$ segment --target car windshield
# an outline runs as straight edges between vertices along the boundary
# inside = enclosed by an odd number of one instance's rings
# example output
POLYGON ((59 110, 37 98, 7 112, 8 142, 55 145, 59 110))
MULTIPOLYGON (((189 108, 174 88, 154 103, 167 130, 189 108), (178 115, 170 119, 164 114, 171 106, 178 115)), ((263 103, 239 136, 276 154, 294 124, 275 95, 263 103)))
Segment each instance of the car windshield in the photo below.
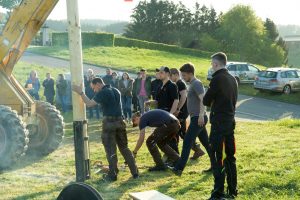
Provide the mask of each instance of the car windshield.
POLYGON ((260 77, 269 78, 276 78, 277 74, 277 72, 271 71, 263 71, 261 72, 260 72, 258 76, 260 77))

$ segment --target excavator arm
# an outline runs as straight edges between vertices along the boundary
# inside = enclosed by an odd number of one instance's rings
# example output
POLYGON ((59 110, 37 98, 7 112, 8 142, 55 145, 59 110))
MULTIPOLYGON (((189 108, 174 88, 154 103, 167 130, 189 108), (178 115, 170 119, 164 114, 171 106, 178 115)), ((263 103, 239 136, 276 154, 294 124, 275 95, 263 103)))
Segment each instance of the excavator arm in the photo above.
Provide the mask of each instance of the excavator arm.
POLYGON ((37 33, 59 0, 23 0, 18 7, 14 9, 9 18, 0 36, 0 70, 3 72, 9 77, 11 76, 13 69, 15 65, 31 42, 32 39, 37 33))

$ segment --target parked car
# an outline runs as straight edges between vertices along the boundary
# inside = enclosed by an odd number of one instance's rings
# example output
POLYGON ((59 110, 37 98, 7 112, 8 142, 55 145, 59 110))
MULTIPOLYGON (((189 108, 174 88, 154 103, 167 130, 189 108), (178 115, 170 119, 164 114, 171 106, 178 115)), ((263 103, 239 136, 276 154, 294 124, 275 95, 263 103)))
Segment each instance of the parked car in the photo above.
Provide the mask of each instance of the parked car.
POLYGON ((285 68, 281 68, 277 67, 278 68, 270 68, 264 71, 261 71, 258 75, 254 83, 254 88, 260 90, 266 90, 278 92, 281 92, 285 94, 289 94, 292 92, 296 91, 300 91, 300 69, 285 68))
MULTIPOLYGON (((252 83, 256 80, 255 79, 260 71, 261 70, 252 64, 241 62, 228 62, 226 66, 226 67, 231 75, 235 77, 238 83, 252 83)), ((208 72, 207 79, 207 80, 211 80, 212 78, 213 71, 211 67, 208 72)))

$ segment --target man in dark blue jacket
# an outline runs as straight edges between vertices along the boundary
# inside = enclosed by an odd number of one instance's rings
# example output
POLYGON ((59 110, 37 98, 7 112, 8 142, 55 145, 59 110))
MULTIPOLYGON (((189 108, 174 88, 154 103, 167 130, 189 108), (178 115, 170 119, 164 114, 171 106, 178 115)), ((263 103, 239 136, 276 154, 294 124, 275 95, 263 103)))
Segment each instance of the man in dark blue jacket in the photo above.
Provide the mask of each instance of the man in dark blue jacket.
POLYGON ((117 181, 118 170, 117 165, 118 161, 116 149, 116 146, 118 146, 119 150, 127 163, 132 174, 133 178, 138 178, 139 176, 137 167, 132 153, 128 147, 128 142, 126 130, 126 124, 123 119, 122 114, 121 95, 118 89, 114 88, 109 85, 105 85, 103 80, 100 78, 93 78, 91 85, 93 89, 96 94, 94 98, 90 99, 84 94, 82 86, 73 85, 72 88, 73 91, 80 95, 87 107, 93 107, 100 104, 103 109, 102 134, 101 133, 102 142, 104 146, 106 154, 107 159, 109 163, 109 173, 103 177, 108 181, 117 181))
POLYGON ((54 85, 54 79, 52 78, 50 73, 47 73, 46 75, 46 79, 44 80, 42 86, 43 84, 44 90, 44 96, 46 97, 46 101, 52 105, 54 104, 54 98, 55 94, 54 85))

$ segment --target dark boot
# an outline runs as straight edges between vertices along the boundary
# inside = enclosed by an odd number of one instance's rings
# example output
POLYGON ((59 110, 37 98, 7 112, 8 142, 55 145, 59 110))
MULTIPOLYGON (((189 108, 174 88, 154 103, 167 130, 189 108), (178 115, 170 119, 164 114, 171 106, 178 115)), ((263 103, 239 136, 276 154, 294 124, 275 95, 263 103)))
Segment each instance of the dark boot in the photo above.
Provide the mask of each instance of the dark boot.
POLYGON ((205 152, 200 148, 200 144, 194 144, 192 148, 193 152, 194 150, 194 155, 189 159, 193 160, 196 160, 205 154, 205 152))

